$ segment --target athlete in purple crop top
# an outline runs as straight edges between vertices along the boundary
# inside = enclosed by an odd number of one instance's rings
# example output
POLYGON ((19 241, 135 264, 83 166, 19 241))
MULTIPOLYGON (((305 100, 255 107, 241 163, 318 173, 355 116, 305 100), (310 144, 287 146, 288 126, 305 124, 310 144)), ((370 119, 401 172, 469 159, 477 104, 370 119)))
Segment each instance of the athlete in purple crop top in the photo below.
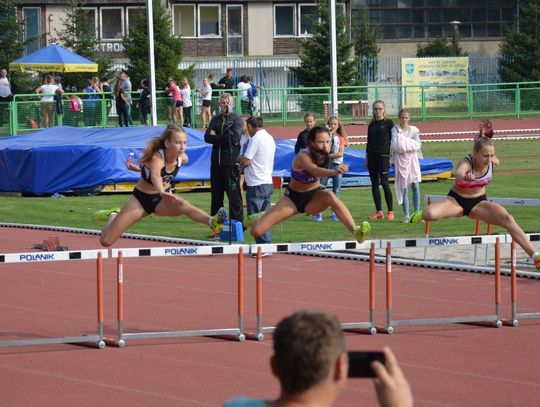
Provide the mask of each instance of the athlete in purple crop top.
POLYGON ((493 176, 493 168, 499 164, 499 160, 495 155, 495 147, 492 139, 483 135, 482 130, 480 134, 474 141, 473 153, 458 163, 455 173, 455 182, 447 197, 443 201, 431 204, 412 214, 410 222, 415 223, 422 221, 434 221, 446 218, 466 216, 472 219, 484 221, 489 224, 500 226, 506 229, 516 243, 531 257, 536 270, 540 270, 540 257, 528 238, 510 214, 501 205, 487 200, 486 193, 486 188, 493 176))
POLYGON ((141 176, 130 199, 122 209, 117 208, 99 211, 94 216, 94 220, 104 220, 108 222, 101 234, 100 241, 103 246, 108 247, 115 243, 122 234, 134 223, 154 212, 158 216, 177 216, 186 215, 195 222, 209 225, 216 233, 220 230, 227 217, 227 211, 222 207, 214 217, 195 207, 180 197, 168 191, 171 182, 177 174, 182 163, 186 163, 188 158, 185 152, 187 140, 187 135, 183 129, 170 124, 161 135, 150 140, 141 159, 141 176))
POLYGON ((357 226, 350 212, 343 202, 330 190, 320 188, 320 178, 333 176, 348 172, 348 165, 342 164, 333 169, 328 169, 329 160, 330 136, 327 129, 317 126, 310 130, 307 139, 308 147, 300 151, 293 161, 291 171, 291 179, 283 197, 267 212, 251 215, 245 225, 251 225, 251 234, 255 237, 261 236, 275 225, 298 213, 305 213, 313 215, 331 207, 338 218, 355 237, 358 242, 364 242, 370 230, 369 222, 365 222, 357 226))

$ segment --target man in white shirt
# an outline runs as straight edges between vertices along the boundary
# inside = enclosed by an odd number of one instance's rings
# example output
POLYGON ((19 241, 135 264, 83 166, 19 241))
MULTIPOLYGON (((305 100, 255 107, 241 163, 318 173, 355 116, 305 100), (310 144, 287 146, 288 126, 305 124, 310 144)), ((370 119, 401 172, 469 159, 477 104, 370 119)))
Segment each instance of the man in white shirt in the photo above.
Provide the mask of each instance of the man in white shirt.
MULTIPOLYGON (((247 186, 246 198, 248 215, 254 214, 267 211, 270 207, 273 190, 272 175, 276 146, 273 138, 263 127, 263 119, 259 116, 252 116, 247 121, 247 129, 251 138, 244 154, 239 157, 240 164, 245 167, 244 172, 245 179, 247 186)), ((271 230, 260 237, 256 238, 256 243, 271 243, 271 230)))

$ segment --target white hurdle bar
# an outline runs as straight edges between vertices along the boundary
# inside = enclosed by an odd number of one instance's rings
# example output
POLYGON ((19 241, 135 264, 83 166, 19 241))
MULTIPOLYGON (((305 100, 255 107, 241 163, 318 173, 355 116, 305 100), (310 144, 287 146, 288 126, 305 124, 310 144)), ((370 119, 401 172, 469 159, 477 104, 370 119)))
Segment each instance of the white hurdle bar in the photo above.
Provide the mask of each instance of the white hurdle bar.
POLYGON ((400 241, 395 241, 396 245, 390 240, 386 240, 386 293, 387 321, 385 329, 386 333, 390 334, 394 332, 394 327, 399 326, 410 326, 440 324, 451 323, 470 323, 491 322, 496 327, 502 327, 502 322, 500 312, 500 248, 501 240, 506 240, 506 235, 500 236, 481 236, 449 238, 430 238, 400 241), (460 245, 495 244, 495 313, 491 315, 445 317, 418 319, 398 320, 392 319, 392 300, 393 294, 392 285, 391 250, 392 246, 397 247, 418 247, 422 245, 432 246, 431 241, 437 245, 437 243, 453 245, 460 245))
POLYGON ((512 240, 511 247, 511 319, 510 324, 515 327, 519 325, 519 319, 523 319, 540 318, 540 312, 534 312, 518 313, 517 310, 517 258, 516 243, 512 240))
POLYGON ((109 341, 119 347, 124 347, 127 339, 146 339, 180 337, 203 336, 233 336, 241 342, 245 339, 243 329, 244 288, 243 284, 244 268, 244 251, 250 250, 248 245, 215 245, 213 246, 188 246, 112 249, 111 257, 117 259, 117 322, 118 328, 117 339, 109 341), (140 332, 132 333, 124 331, 124 303, 123 286, 125 274, 123 260, 125 258, 154 257, 176 257, 222 255, 234 255, 238 255, 238 327, 179 331, 140 332))
POLYGON ((263 285, 263 270, 262 253, 297 253, 319 251, 330 251, 360 249, 369 249, 370 253, 369 282, 369 308, 370 320, 367 322, 349 322, 341 323, 341 329, 348 330, 365 329, 372 335, 377 332, 375 325, 375 250, 380 243, 376 241, 366 241, 361 244, 354 241, 335 241, 333 242, 314 242, 294 243, 272 244, 254 244, 250 246, 250 254, 257 254, 256 269, 256 308, 257 330, 255 333, 246 333, 246 338, 262 341, 265 333, 272 333, 276 330, 274 326, 263 326, 263 297, 262 293, 263 285))
POLYGON ((70 336, 47 338, 25 339, 19 339, 7 341, 0 341, 0 347, 22 346, 52 344, 73 343, 94 343, 100 349, 105 348, 105 343, 103 333, 103 264, 102 259, 108 257, 108 250, 99 250, 67 251, 39 252, 13 253, 0 254, 0 265, 5 264, 27 263, 38 262, 55 262, 77 260, 96 260, 97 300, 97 333, 93 335, 70 336))

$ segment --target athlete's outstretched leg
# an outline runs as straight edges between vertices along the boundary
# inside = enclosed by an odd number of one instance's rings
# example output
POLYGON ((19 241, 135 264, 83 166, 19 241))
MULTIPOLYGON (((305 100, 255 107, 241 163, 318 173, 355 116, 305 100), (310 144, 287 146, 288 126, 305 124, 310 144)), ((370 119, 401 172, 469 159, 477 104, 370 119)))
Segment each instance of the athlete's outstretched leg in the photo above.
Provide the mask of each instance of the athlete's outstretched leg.
POLYGON ((110 220, 102 231, 100 238, 100 242, 104 247, 108 247, 115 243, 128 228, 142 218, 148 215, 135 197, 131 196, 129 200, 119 213, 110 220))

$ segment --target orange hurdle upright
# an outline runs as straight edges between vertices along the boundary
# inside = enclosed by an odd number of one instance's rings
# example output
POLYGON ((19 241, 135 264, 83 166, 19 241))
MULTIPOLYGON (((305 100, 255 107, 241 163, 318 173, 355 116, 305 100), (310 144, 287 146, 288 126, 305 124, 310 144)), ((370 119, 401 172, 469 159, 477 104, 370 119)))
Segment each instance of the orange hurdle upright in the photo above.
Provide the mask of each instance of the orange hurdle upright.
POLYGON ((540 312, 536 312, 518 313, 517 310, 517 253, 516 244, 513 240, 511 243, 511 325, 515 327, 519 325, 519 319, 523 319, 540 318, 540 312))

